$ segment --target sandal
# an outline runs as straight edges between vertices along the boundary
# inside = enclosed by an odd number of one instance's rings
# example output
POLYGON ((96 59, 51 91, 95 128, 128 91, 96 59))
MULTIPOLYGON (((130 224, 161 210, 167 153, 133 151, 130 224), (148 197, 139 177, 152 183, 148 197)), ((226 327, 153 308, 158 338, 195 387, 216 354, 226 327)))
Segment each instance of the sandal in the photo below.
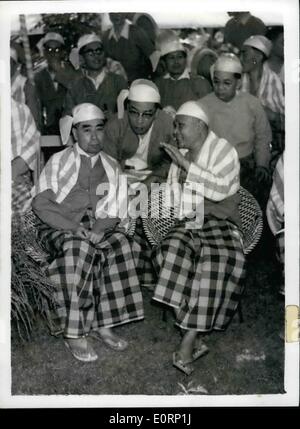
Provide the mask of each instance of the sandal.
POLYGON ((173 366, 185 373, 188 377, 194 371, 194 367, 190 364, 192 362, 185 362, 181 359, 179 358, 179 354, 178 352, 174 352, 173 355, 173 366))
POLYGON ((209 348, 202 342, 201 341, 200 345, 199 345, 193 349, 192 360, 191 360, 187 363, 191 363, 195 361, 199 358, 205 354, 209 352, 209 348))
POLYGON ((85 362, 92 362, 97 360, 98 356, 91 345, 87 342, 86 348, 79 347, 74 346, 74 344, 71 345, 68 341, 68 339, 65 339, 64 342, 65 345, 72 354, 74 358, 80 361, 85 362))
POLYGON ((102 334, 99 330, 96 330, 92 331, 91 336, 96 337, 94 338, 99 339, 104 342, 107 346, 116 351, 123 351, 128 347, 128 343, 127 341, 116 336, 112 334, 102 334))

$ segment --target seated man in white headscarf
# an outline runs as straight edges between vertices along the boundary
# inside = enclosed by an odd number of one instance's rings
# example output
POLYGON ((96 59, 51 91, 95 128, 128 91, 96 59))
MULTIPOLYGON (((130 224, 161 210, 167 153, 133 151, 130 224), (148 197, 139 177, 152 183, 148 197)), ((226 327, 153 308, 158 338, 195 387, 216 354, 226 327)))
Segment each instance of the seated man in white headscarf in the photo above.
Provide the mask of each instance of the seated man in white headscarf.
MULTIPOLYGON (((118 102, 118 116, 108 121, 105 130, 105 151, 118 160, 127 177, 128 183, 132 189, 137 189, 141 183, 147 185, 149 190, 152 183, 160 183, 166 181, 171 161, 170 157, 160 146, 160 142, 167 142, 174 145, 173 134, 173 121, 170 115, 160 110, 160 94, 155 84, 149 80, 139 79, 131 84, 129 91, 121 92, 118 102), (124 103, 127 108, 124 112, 124 103)), ((153 270, 151 261, 148 257, 149 249, 146 238, 143 234, 139 218, 135 238, 140 241, 141 248, 139 265, 142 278, 141 283, 153 284, 153 270)))
POLYGON ((161 97, 161 104, 165 111, 174 112, 185 102, 200 99, 213 90, 207 79, 202 76, 191 76, 191 75, 187 66, 187 51, 179 40, 168 41, 168 40, 160 46, 161 53, 161 57, 164 62, 167 73, 163 76, 154 81, 158 87, 161 97))
POLYGON ((38 43, 37 45, 47 62, 47 66, 36 73, 34 77, 35 85, 39 99, 41 111, 41 133, 49 135, 54 134, 59 134, 59 120, 62 114, 65 95, 70 84, 77 77, 78 73, 69 62, 64 61, 65 53, 65 42, 61 34, 54 32, 48 32, 38 43))
POLYGON ((74 107, 72 117, 61 123, 65 141, 69 140, 66 135, 72 130, 76 143, 55 155, 49 160, 41 174, 33 202, 33 209, 41 222, 39 234, 43 244, 52 257, 52 261, 47 269, 47 274, 51 282, 55 285, 56 311, 66 345, 76 359, 87 362, 97 360, 97 354, 86 338, 90 334, 113 349, 119 351, 124 350, 128 344, 113 333, 111 327, 143 318, 143 309, 142 298, 135 266, 135 257, 139 250, 134 243, 130 243, 126 235, 126 222, 121 223, 115 203, 121 199, 118 194, 119 170, 118 163, 103 151, 103 143, 105 116, 99 108, 89 103, 84 103, 74 107))
MULTIPOLYGON (((121 90, 127 88, 127 83, 123 77, 115 73, 108 70, 106 55, 100 37, 94 34, 87 34, 80 37, 77 44, 77 55, 79 55, 79 62, 81 63, 82 75, 70 84, 64 103, 64 114, 70 114, 74 105, 87 102, 94 104, 104 111, 108 117, 117 111, 117 98, 121 90)), ((73 54, 74 57, 74 49, 73 54)))
POLYGON ((241 55, 241 61, 243 65, 242 90, 250 93, 259 98, 265 110, 271 126, 272 132, 272 165, 274 169, 277 160, 283 151, 285 146, 285 108, 284 85, 281 79, 276 72, 272 70, 267 61, 271 53, 272 47, 272 43, 266 36, 256 35, 248 38, 243 44, 241 55))
POLYGON ((196 102, 187 102, 180 107, 175 116, 175 135, 179 149, 167 144, 161 144, 173 160, 168 179, 169 184, 185 184, 178 203, 181 210, 180 220, 174 225, 154 252, 153 258, 158 278, 153 298, 158 301, 174 308, 176 316, 176 324, 185 332, 178 350, 173 355, 173 365, 186 374, 190 374, 194 369, 192 363, 209 350, 197 334, 218 330, 224 330, 228 325, 237 307, 243 287, 242 282, 244 275, 244 256, 239 226, 240 222, 238 208, 239 198, 237 192, 239 188, 239 163, 237 151, 224 139, 218 138, 209 128, 209 119, 201 106, 196 102), (196 194, 201 197, 197 204, 193 206, 193 199, 196 194), (195 222, 184 222, 187 218, 191 221, 193 212, 197 215, 195 222), (182 149, 186 152, 184 156, 182 149))
POLYGON ((173 121, 171 117, 160 109, 160 95, 158 89, 154 83, 148 80, 142 79, 138 79, 131 84, 129 91, 122 91, 119 97, 118 104, 118 116, 111 119, 107 124, 105 130, 105 143, 107 152, 112 156, 117 159, 128 176, 129 180, 141 182, 148 184, 152 182, 161 182, 166 180, 170 164, 170 158, 160 146, 161 142, 173 143, 173 121), (126 107, 126 111, 124 111, 124 103, 126 107))
POLYGON ((233 145, 238 153, 241 165, 240 177, 241 185, 254 195, 261 202, 263 194, 268 195, 268 191, 270 180, 269 162, 271 154, 270 149, 272 138, 271 128, 266 114, 260 101, 254 96, 246 92, 239 91, 241 83, 242 69, 242 65, 240 61, 234 54, 228 53, 221 55, 212 67, 212 73, 214 92, 200 99, 201 104, 206 110, 210 118, 210 129, 220 137, 225 139, 233 145))

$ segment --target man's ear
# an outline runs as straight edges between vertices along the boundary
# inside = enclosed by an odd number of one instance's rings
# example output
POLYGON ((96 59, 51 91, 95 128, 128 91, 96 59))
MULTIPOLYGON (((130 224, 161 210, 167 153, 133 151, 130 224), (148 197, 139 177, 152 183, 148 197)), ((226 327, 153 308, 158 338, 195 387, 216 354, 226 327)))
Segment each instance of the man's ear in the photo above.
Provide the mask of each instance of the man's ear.
POLYGON ((72 129, 72 133, 73 137, 76 142, 78 141, 78 136, 76 127, 73 126, 72 129))

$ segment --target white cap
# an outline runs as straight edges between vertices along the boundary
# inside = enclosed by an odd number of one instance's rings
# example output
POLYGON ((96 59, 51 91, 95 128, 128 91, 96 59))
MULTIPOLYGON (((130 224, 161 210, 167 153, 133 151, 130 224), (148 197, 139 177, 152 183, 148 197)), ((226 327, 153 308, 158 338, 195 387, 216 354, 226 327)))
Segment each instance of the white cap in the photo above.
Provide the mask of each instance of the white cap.
POLYGON ((253 47, 259 50, 264 53, 267 57, 269 57, 272 47, 272 43, 269 39, 264 36, 260 35, 256 35, 249 37, 243 44, 244 46, 248 46, 253 47))
POLYGON ((58 33, 54 32, 48 32, 44 37, 40 39, 36 46, 39 50, 42 56, 43 54, 44 56, 44 50, 43 48, 45 43, 46 43, 49 41, 56 41, 62 44, 62 45, 66 45, 65 44, 63 37, 58 33))
POLYGON ((147 102, 160 103, 160 94, 158 89, 156 85, 152 81, 144 79, 138 79, 133 81, 130 87, 129 92, 127 98, 132 101, 143 102, 147 102))
POLYGON ((124 105, 125 99, 138 102, 147 102, 160 103, 161 98, 160 97, 159 91, 156 85, 152 81, 144 79, 136 79, 131 85, 129 90, 125 89, 120 91, 120 93, 117 99, 118 117, 119 119, 123 118, 124 114, 124 105))
POLYGON ((242 69, 243 71, 242 65, 240 61, 237 56, 232 53, 223 53, 225 54, 221 54, 214 64, 213 69, 213 71, 217 71, 242 74, 242 69))
POLYGON ((85 46, 89 44, 94 42, 98 42, 102 44, 102 40, 101 39, 98 35, 94 34, 86 34, 82 36, 78 39, 77 46, 78 52, 85 46))
POLYGON ((63 38, 59 33, 53 32, 49 32, 48 34, 47 32, 43 39, 43 45, 49 41, 56 41, 64 45, 65 43, 63 38))
POLYGON ((176 116, 181 115, 183 115, 193 117, 201 120, 207 125, 209 125, 209 119, 207 115, 202 107, 199 102, 192 101, 188 101, 180 106, 176 113, 176 116))
POLYGON ((82 103, 75 106, 72 111, 73 121, 74 125, 80 122, 85 121, 97 119, 105 119, 105 116, 101 109, 95 105, 91 103, 82 103))
POLYGON ((160 50, 161 54, 161 58, 162 57, 172 52, 180 51, 185 52, 187 51, 179 40, 168 40, 165 42, 161 43, 160 50))
POLYGON ((60 132, 63 145, 67 143, 69 139, 72 127, 72 126, 80 122, 92 120, 97 119, 105 120, 105 116, 101 109, 95 105, 91 103, 82 103, 75 106, 72 111, 72 116, 68 115, 65 116, 60 119, 59 124, 60 132))

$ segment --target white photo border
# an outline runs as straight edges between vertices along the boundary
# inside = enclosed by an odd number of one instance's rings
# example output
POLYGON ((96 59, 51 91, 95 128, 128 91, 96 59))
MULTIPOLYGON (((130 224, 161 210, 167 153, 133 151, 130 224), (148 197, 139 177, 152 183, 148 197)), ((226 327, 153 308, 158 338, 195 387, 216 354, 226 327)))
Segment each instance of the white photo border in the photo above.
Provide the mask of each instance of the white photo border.
POLYGON ((10 158, 10 100, 9 53, 10 23, 12 18, 20 14, 88 12, 93 13, 115 12, 119 11, 169 14, 170 9, 174 15, 194 18, 195 14, 223 12, 227 10, 250 10, 254 16, 271 11, 283 17, 285 44, 285 84, 286 120, 285 187, 286 265, 286 286, 285 305, 299 305, 299 20, 299 5, 297 0, 253 0, 249 1, 211 0, 173 0, 168 1, 154 0, 150 2, 138 0, 96 0, 85 1, 73 0, 71 1, 25 1, 11 2, 2 1, 0 5, 0 128, 1 135, 0 242, 1 249, 0 270, 1 275, 0 296, 0 408, 67 408, 71 407, 86 408, 100 408, 120 406, 125 407, 221 407, 236 406, 240 407, 255 406, 262 407, 295 406, 299 405, 299 342, 285 344, 285 394, 247 395, 152 396, 140 395, 67 395, 15 396, 11 395, 10 336, 10 221, 11 217, 10 204, 10 158))

